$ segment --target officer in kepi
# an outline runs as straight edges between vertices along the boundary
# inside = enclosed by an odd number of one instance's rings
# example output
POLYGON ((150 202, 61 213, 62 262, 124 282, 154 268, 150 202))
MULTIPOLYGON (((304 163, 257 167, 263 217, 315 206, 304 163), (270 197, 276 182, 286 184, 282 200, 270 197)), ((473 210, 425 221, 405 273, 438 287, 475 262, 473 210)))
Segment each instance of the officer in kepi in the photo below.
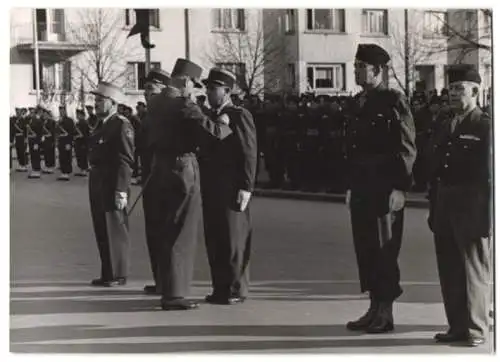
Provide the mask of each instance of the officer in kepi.
POLYGON ((350 210, 352 230, 361 288, 361 292, 370 292, 370 305, 368 310, 360 319, 347 323, 347 329, 364 331, 368 333, 383 333, 393 330, 394 326, 392 306, 394 301, 402 294, 398 257, 402 240, 405 193, 410 189, 412 182, 412 168, 416 157, 415 134, 414 122, 406 98, 402 93, 386 87, 383 83, 383 72, 390 58, 387 52, 376 44, 359 44, 355 59, 355 80, 364 89, 355 96, 348 112, 346 155, 348 168, 347 182, 348 188, 346 200, 350 210))
POLYGON ((249 285, 249 265, 252 233, 249 204, 254 185, 257 161, 257 141, 256 130, 251 113, 245 108, 233 104, 230 96, 237 78, 231 73, 214 67, 210 72, 208 78, 203 81, 207 88, 207 96, 215 119, 225 113, 229 118, 229 124, 234 133, 223 141, 213 140, 206 147, 200 159, 200 170, 205 238, 212 279, 213 293, 206 297, 206 301, 213 304, 234 304, 241 303, 247 298, 249 285))
POLYGON ((491 234, 492 216, 492 144, 491 117, 477 106, 481 79, 474 66, 459 66, 449 70, 449 90, 451 114, 443 114, 431 143, 428 156, 429 176, 431 181, 429 195, 430 204, 429 225, 433 232, 442 294, 449 328, 447 332, 435 334, 436 342, 458 344, 473 347, 484 344, 489 334, 489 325, 488 312, 491 299, 491 288, 490 283, 492 256, 491 234))
POLYGON ((228 125, 228 115, 219 117, 213 122, 194 101, 194 86, 202 87, 200 80, 202 68, 186 59, 178 59, 171 74, 171 79, 168 86, 148 104, 148 119, 145 123, 151 122, 151 133, 148 142, 154 152, 152 167, 152 177, 150 183, 151 191, 155 196, 151 201, 152 213, 151 230, 158 253, 159 275, 161 287, 161 306, 163 310, 190 310, 198 307, 197 303, 186 298, 189 294, 194 264, 196 247, 199 239, 202 211, 199 170, 196 152, 203 142, 215 139, 224 139, 232 133, 228 125))
POLYGON ((126 284, 128 272, 129 250, 128 219, 126 209, 129 197, 134 156, 134 135, 133 128, 129 120, 117 113, 117 106, 122 100, 124 96, 120 89, 112 84, 105 82, 101 82, 96 90, 92 92, 95 96, 95 106, 99 121, 90 139, 90 152, 89 159, 91 167, 89 178, 89 191, 91 212, 95 235, 101 261, 101 276, 91 281, 92 286, 109 287, 126 284))

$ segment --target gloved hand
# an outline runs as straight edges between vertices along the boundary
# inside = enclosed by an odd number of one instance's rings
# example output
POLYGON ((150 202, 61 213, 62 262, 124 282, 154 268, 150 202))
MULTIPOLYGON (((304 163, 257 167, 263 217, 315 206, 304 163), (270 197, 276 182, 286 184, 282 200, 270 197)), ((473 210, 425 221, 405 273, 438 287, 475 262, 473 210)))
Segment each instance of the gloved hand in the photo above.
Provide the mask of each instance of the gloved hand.
POLYGON ((218 122, 222 123, 229 126, 230 120, 228 115, 224 113, 224 114, 219 115, 216 120, 218 122))
POLYGON ((245 211, 245 210, 247 207, 251 197, 251 192, 244 190, 239 190, 238 195, 237 203, 238 203, 240 210, 241 211, 245 211))
POLYGON ((126 208, 127 204, 127 194, 124 192, 115 192, 115 205, 118 210, 122 210, 126 208))
POLYGON ((390 195, 389 200, 389 210, 392 211, 399 211, 404 207, 405 203, 405 194, 403 191, 397 190, 393 190, 390 195))

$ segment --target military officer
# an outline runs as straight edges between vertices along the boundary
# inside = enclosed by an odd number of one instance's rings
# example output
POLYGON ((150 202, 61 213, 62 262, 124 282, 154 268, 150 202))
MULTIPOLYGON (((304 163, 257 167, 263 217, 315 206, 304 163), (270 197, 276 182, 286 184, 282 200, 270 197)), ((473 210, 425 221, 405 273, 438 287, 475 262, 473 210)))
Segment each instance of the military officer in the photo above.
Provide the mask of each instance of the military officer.
POLYGON ((138 116, 133 114, 133 109, 128 106, 123 106, 124 110, 123 114, 131 123, 134 129, 135 138, 134 143, 136 146, 134 156, 134 160, 132 180, 132 185, 137 185, 140 183, 138 179, 140 174, 140 159, 139 154, 140 150, 138 150, 137 145, 139 144, 139 140, 141 132, 141 122, 138 116))
POLYGON ((41 148, 43 133, 43 126, 42 111, 43 111, 41 107, 36 107, 36 108, 29 124, 27 124, 27 135, 30 154, 31 164, 31 170, 27 178, 35 179, 39 179, 41 176, 41 148))
POLYGON ((101 261, 101 276, 90 283, 94 286, 107 287, 127 284, 129 253, 128 219, 126 209, 129 197, 134 153, 134 132, 130 121, 117 113, 117 104, 125 97, 120 89, 114 85, 106 82, 101 82, 96 90, 92 92, 95 96, 95 107, 100 120, 90 139, 90 153, 89 157, 91 168, 89 178, 89 192, 91 212, 94 230, 101 261))
POLYGON ((70 181, 70 175, 73 171, 73 158, 72 154, 73 150, 73 140, 77 132, 74 120, 68 117, 65 105, 60 105, 59 110, 60 118, 58 123, 57 132, 57 143, 59 155, 59 163, 61 174, 58 180, 66 181, 70 181))
POLYGON ((368 291, 370 295, 370 308, 360 319, 346 323, 349 330, 361 330, 371 333, 383 333, 394 329, 392 306, 394 301, 402 294, 398 259, 402 238, 405 195, 412 183, 412 169, 416 154, 414 122, 406 99, 400 92, 387 88, 382 82, 383 69, 390 60, 388 53, 376 44, 359 44, 355 59, 355 81, 364 89, 354 97, 354 107, 350 110, 352 114, 347 129, 348 188, 346 201, 349 206, 354 243, 362 292, 368 291))
POLYGON ((236 81, 235 75, 225 70, 213 68, 203 82, 207 87, 207 96, 215 117, 225 113, 229 118, 229 124, 234 133, 221 142, 215 140, 208 146, 200 160, 200 169, 205 239, 212 279, 213 294, 206 296, 206 301, 213 304, 234 304, 243 302, 248 296, 250 249, 252 232, 249 203, 254 186, 257 162, 257 137, 252 115, 247 109, 233 104, 230 95, 236 81))
POLYGON ((75 173, 75 176, 80 176, 84 177, 87 176, 88 168, 88 143, 90 135, 90 130, 89 125, 85 117, 85 113, 83 109, 77 109, 76 112, 77 121, 76 128, 76 134, 74 140, 75 155, 77 161, 77 165, 79 169, 79 172, 75 173))
POLYGON ((451 116, 444 114, 431 143, 428 160, 431 180, 429 226, 433 232, 442 293, 449 330, 445 333, 440 333, 435 336, 436 342, 464 344, 468 346, 477 346, 484 343, 489 333, 488 314, 491 292, 490 282, 491 262, 491 249, 492 167, 491 118, 477 106, 481 78, 473 66, 462 66, 449 70, 451 116))
POLYGON ((214 138, 223 139, 233 132, 224 122, 229 123, 227 115, 219 117, 219 121, 214 122, 201 111, 194 98, 194 86, 202 87, 199 78, 202 72, 202 68, 186 59, 178 59, 172 72, 169 85, 148 104, 148 119, 146 123, 151 122, 148 143, 154 151, 154 157, 151 182, 149 186, 154 197, 150 200, 153 210, 151 224, 153 243, 157 249, 160 267, 161 307, 165 310, 186 310, 197 308, 198 304, 185 298, 189 293, 199 229, 202 214, 199 172, 196 152, 203 142, 214 138))
MULTIPOLYGON (((155 210, 151 206, 151 202, 155 197, 153 188, 149 185, 149 181, 151 173, 151 166, 153 154, 153 148, 147 145, 148 140, 151 136, 150 131, 150 120, 147 116, 145 108, 143 114, 141 111, 142 117, 142 124, 139 147, 141 154, 141 159, 143 190, 142 200, 145 222, 146 240, 150 261, 154 284, 145 286, 143 291, 147 294, 159 294, 160 290, 158 252, 154 243, 154 239, 152 234, 153 228, 151 221, 155 210)), ((160 94, 163 89, 169 84, 170 78, 170 74, 164 70, 158 69, 152 69, 146 78, 145 91, 144 96, 148 106, 150 105, 153 97, 160 94)))

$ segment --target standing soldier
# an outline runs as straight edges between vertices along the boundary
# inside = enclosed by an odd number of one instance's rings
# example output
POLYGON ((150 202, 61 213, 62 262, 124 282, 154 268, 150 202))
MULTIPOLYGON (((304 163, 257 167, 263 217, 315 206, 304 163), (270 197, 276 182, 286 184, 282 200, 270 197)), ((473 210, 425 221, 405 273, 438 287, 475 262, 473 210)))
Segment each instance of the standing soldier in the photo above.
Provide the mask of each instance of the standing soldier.
POLYGON ((27 124, 27 133, 30 155, 31 162, 32 168, 30 173, 28 177, 32 179, 37 179, 41 177, 41 149, 43 133, 43 124, 42 113, 43 109, 41 107, 37 107, 34 112, 34 114, 29 124, 27 124))
POLYGON ((129 253, 128 218, 126 208, 129 199, 134 149, 134 139, 133 128, 128 119, 117 113, 117 105, 124 96, 119 88, 109 83, 101 82, 96 91, 92 92, 95 96, 95 107, 100 120, 90 139, 90 161, 91 169, 89 179, 89 197, 94 230, 101 261, 101 276, 90 283, 94 286, 107 287, 127 284, 129 253))
POLYGON ((138 130, 138 134, 136 131, 135 138, 135 143, 136 147, 135 152, 135 161, 139 168, 138 173, 140 176, 138 180, 137 179, 138 183, 142 185, 143 181, 143 167, 144 169, 143 163, 144 161, 142 157, 143 135, 143 122, 145 118, 147 109, 145 102, 139 101, 136 105, 136 115, 137 121, 139 125, 138 130))
POLYGON ((59 163, 61 174, 58 180, 69 181, 73 169, 72 164, 73 156, 72 152, 73 148, 73 140, 76 133, 76 128, 74 120, 68 117, 65 106, 61 105, 59 109, 60 118, 57 127, 57 143, 59 155, 59 163))
POLYGON ((441 288, 449 330, 445 333, 439 333, 434 337, 438 343, 457 343, 473 347, 483 344, 489 333, 488 314, 491 292, 490 283, 491 261, 491 249, 492 169, 491 118, 476 105, 481 79, 478 73, 472 65, 449 70, 451 116, 444 114, 432 141, 429 156, 429 163, 431 186, 429 194, 430 206, 429 225, 434 234, 434 238, 441 288))
POLYGON ((77 109, 76 112, 77 121, 76 128, 76 133, 74 141, 75 153, 78 169, 79 167, 79 172, 74 174, 76 176, 87 176, 88 168, 88 145, 90 134, 90 130, 89 125, 85 117, 85 113, 83 109, 77 109))
MULTIPOLYGON (((123 114, 131 123, 134 129, 134 133, 135 137, 134 144, 138 145, 141 132, 141 125, 139 117, 133 114, 133 109, 128 106, 123 106, 123 114)), ((140 166, 139 151, 136 145, 134 156, 134 161, 132 179, 132 185, 137 185, 139 184, 140 166)))
POLYGON ((56 131, 56 123, 52 116, 50 110, 44 109, 42 117, 43 117, 43 136, 42 143, 44 159, 44 167, 42 172, 46 174, 53 174, 55 166, 55 153, 56 131))
POLYGON ((174 67, 169 85, 161 94, 154 97, 148 108, 148 119, 145 124, 151 121, 148 142, 154 150, 154 158, 151 182, 149 186, 154 197, 151 201, 152 211, 152 232, 159 259, 161 290, 161 307, 165 310, 187 310, 197 308, 198 304, 184 298, 189 292, 192 276, 195 253, 202 213, 200 183, 198 164, 195 153, 200 144, 209 134, 218 139, 223 139, 232 133, 227 125, 229 121, 227 115, 218 118, 218 122, 213 122, 205 115, 194 101, 194 86, 202 87, 199 78, 202 72, 202 68, 188 60, 178 59, 174 67))
POLYGON ((251 225, 249 203, 255 180, 257 157, 257 145, 256 130, 252 116, 248 110, 232 103, 230 95, 237 79, 232 73, 213 67, 204 83, 207 87, 208 99, 215 118, 223 114, 227 114, 233 134, 220 142, 215 139, 207 149, 200 161, 201 188, 203 199, 203 215, 206 245, 212 279, 213 293, 206 297, 206 302, 214 304, 235 304, 244 302, 248 295, 250 250, 252 230, 251 225))
POLYGON ((90 133, 92 133, 95 127, 97 126, 98 122, 98 118, 94 111, 94 109, 92 106, 88 105, 85 107, 87 111, 87 122, 89 126, 90 133))
POLYGON ((28 160, 26 156, 27 140, 27 123, 29 119, 27 116, 27 110, 24 108, 19 111, 19 113, 15 119, 13 124, 15 137, 15 146, 18 164, 17 172, 28 172, 27 166, 28 160))
MULTIPOLYGON (((152 201, 155 197, 154 191, 150 184, 152 157, 153 159, 153 149, 148 144, 148 140, 152 137, 151 130, 151 120, 147 115, 146 107, 142 108, 142 106, 138 104, 141 108, 139 114, 142 120, 140 140, 137 146, 140 150, 142 182, 143 192, 142 199, 145 222, 146 241, 149 255, 154 284, 145 286, 143 291, 147 294, 160 294, 159 265, 159 252, 157 249, 153 233, 153 226, 152 221, 155 210, 152 206, 152 201)), ((159 69, 152 69, 146 79, 144 97, 149 108, 152 98, 160 94, 163 89, 169 84, 170 78, 169 73, 159 69)))
POLYGON ((346 323, 349 330, 363 330, 369 333, 383 333, 394 329, 392 304, 402 293, 398 257, 402 240, 405 193, 410 189, 412 181, 412 169, 416 154, 414 122, 404 95, 394 90, 386 88, 382 83, 383 71, 390 58, 385 50, 374 44, 360 44, 356 53, 355 66, 355 80, 364 90, 354 98, 355 109, 350 110, 352 114, 347 130, 348 188, 346 200, 350 209, 352 229, 361 287, 361 292, 370 292, 370 308, 360 319, 346 323))

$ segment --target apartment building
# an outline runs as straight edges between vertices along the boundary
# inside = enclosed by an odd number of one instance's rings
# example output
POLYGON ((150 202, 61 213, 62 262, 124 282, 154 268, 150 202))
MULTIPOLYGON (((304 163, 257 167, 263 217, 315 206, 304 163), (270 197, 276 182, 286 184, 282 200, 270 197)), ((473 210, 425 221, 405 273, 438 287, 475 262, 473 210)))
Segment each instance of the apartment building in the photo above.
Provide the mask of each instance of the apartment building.
MULTIPOLYGON (((36 47, 39 55, 39 84, 42 91, 42 102, 57 110, 57 105, 64 101, 72 111, 83 102, 92 104, 92 96, 88 93, 97 83, 99 79, 122 85, 131 105, 143 98, 144 81, 146 74, 145 51, 141 46, 139 36, 126 38, 135 21, 135 12, 131 9, 106 8, 102 9, 73 8, 63 9, 41 9, 13 8, 11 12, 10 83, 10 97, 11 111, 17 106, 34 106, 36 102, 36 47), (36 43, 34 24, 36 18, 36 43)), ((191 9, 163 8, 152 9, 150 17, 150 42, 155 45, 150 54, 151 66, 171 70, 177 58, 187 57, 203 66, 207 76, 209 68, 216 65, 232 70, 243 80, 248 69, 252 69, 251 56, 259 51, 263 40, 253 41, 261 24, 261 11, 257 9, 191 9)), ((257 70, 252 78, 252 87, 261 87, 263 83, 263 73, 257 70)))

